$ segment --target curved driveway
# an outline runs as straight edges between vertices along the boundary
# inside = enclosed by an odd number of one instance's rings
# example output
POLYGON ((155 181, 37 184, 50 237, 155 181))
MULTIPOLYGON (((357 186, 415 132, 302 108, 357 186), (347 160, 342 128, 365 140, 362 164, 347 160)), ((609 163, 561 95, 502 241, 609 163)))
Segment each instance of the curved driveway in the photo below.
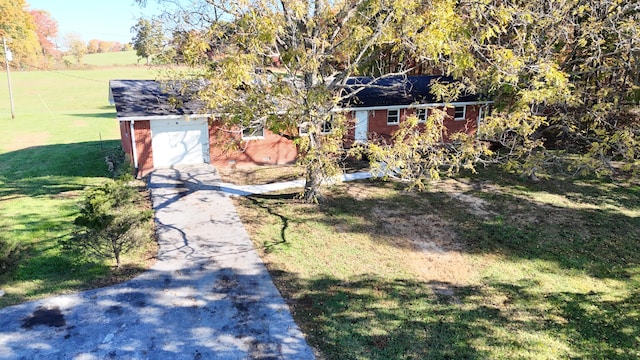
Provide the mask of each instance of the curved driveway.
POLYGON ((0 359, 276 359, 314 359, 313 354, 291 317, 287 307, 254 249, 230 199, 220 189, 220 180, 212 166, 196 166, 176 169, 157 170, 151 175, 150 184, 160 246, 157 263, 151 270, 130 281, 111 287, 45 299, 0 309, 0 359))

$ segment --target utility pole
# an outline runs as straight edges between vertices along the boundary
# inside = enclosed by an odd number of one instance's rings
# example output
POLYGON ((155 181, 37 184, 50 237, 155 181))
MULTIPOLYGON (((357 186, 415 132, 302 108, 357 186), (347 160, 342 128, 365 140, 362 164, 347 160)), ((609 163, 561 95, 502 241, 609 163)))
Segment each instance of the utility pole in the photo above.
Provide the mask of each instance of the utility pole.
POLYGON ((5 59, 6 68, 8 85, 10 100, 11 111, 11 115, 12 119, 15 119, 14 105, 13 100, 12 87, 10 73, 10 69, 9 62, 12 61, 12 56, 11 52, 7 47, 6 43, 6 39, 7 38, 3 37, 3 43, 5 59))

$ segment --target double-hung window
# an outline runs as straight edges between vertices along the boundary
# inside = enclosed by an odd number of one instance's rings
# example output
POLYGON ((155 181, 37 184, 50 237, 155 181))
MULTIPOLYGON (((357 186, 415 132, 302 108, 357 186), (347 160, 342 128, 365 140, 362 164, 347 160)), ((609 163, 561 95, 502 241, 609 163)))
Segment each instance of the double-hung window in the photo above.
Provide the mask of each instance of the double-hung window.
POLYGON ((399 124, 399 110, 397 109, 391 109, 387 110, 387 124, 390 125, 395 125, 399 124))
POLYGON ((419 123, 423 123, 426 121, 427 115, 427 109, 425 108, 420 108, 416 109, 416 116, 418 120, 419 123))
POLYGON ((263 125, 258 127, 251 127, 243 128, 242 131, 242 139, 244 140, 259 139, 263 139, 264 137, 264 129, 263 125))
POLYGON ((454 111, 454 120, 465 120, 466 110, 466 106, 455 106, 454 111))

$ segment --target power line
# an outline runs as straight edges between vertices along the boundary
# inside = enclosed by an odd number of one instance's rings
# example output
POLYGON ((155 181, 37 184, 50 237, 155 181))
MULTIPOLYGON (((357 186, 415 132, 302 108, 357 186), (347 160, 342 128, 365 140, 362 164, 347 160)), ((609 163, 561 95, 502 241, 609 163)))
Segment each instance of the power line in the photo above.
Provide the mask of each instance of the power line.
POLYGON ((59 71, 42 68, 36 65, 24 64, 26 66, 37 70, 44 71, 64 76, 90 81, 102 83, 106 82, 103 80, 94 79, 77 75, 67 73, 59 71))

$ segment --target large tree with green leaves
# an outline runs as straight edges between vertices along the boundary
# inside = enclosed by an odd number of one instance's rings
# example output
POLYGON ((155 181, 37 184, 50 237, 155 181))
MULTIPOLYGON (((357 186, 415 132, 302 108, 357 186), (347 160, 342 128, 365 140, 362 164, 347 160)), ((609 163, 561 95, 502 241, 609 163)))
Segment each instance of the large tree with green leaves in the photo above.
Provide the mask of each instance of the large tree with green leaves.
POLYGON ((145 60, 149 66, 151 57, 160 54, 164 46, 165 38, 161 21, 157 19, 148 19, 140 18, 136 24, 131 29, 135 34, 132 40, 133 47, 136 51, 137 56, 147 59, 145 60))
MULTIPOLYGON (((0 0, 0 38, 6 38, 9 47, 12 52, 13 58, 13 66, 18 67, 25 65, 29 65, 34 66, 37 62, 37 56, 40 54, 41 50, 36 33, 36 28, 33 17, 29 14, 27 3, 23 0, 0 0)), ((4 53, 2 58, 4 61, 4 53)))
POLYGON ((567 161, 571 161, 570 169, 583 172, 611 173, 613 160, 622 160, 627 169, 637 171, 639 167, 640 144, 636 139, 640 133, 640 114, 638 107, 640 100, 640 2, 623 0, 515 1, 485 1, 461 1, 460 11, 468 20, 469 44, 475 63, 470 67, 478 85, 491 93, 498 104, 498 112, 486 123, 484 135, 500 142, 508 148, 498 160, 535 178, 537 173, 545 174, 549 168, 566 168, 567 161))
MULTIPOLYGON (((640 88, 638 80, 638 3, 624 0, 591 0, 547 1, 361 0, 332 1, 316 0, 285 0, 225 1, 201 1, 169 19, 178 19, 177 28, 196 28, 203 34, 191 48, 208 51, 213 44, 224 44, 224 55, 210 60, 195 74, 210 80, 210 86, 200 93, 210 109, 226 115, 225 122, 245 128, 266 127, 273 131, 295 137, 301 153, 300 162, 306 169, 305 199, 312 200, 319 196, 319 186, 324 179, 338 172, 337 160, 344 155, 342 140, 348 126, 339 113, 332 112, 347 97, 357 93, 359 87, 347 85, 346 79, 351 76, 385 77, 406 74, 417 70, 452 75, 461 81, 451 87, 434 86, 438 99, 450 103, 462 92, 485 93, 496 101, 494 113, 485 120, 478 135, 504 147, 500 152, 491 151, 474 137, 463 134, 453 135, 454 144, 441 144, 442 112, 434 111, 426 126, 419 131, 414 121, 403 124, 396 135, 394 145, 371 144, 369 151, 372 159, 387 163, 385 167, 418 184, 447 172, 473 167, 478 162, 497 162, 538 179, 551 166, 566 165, 566 159, 572 159, 576 170, 611 170, 611 160, 620 159, 637 168, 639 155, 637 107, 640 88), (255 72, 257 68, 269 67, 275 60, 279 67, 272 71, 255 72), (332 120, 332 133, 324 135, 322 129, 327 120, 332 120), (305 136, 297 136, 301 127, 309 130, 305 136)), ((192 64, 202 64, 202 54, 195 51, 198 60, 192 64)))
POLYGON ((305 199, 312 201, 321 195, 319 191, 322 182, 340 171, 338 162, 345 154, 341 144, 348 127, 342 114, 332 112, 345 98, 357 93, 359 85, 347 84, 347 79, 353 75, 380 77, 406 74, 410 68, 381 72, 375 65, 380 57, 380 49, 390 48, 394 51, 412 53, 424 49, 429 50, 423 56, 434 63, 451 51, 450 46, 441 46, 457 35, 458 29, 439 13, 444 10, 453 12, 454 3, 419 4, 413 1, 280 1, 264 0, 251 2, 237 1, 208 1, 189 8, 185 13, 171 18, 184 20, 178 27, 198 26, 207 36, 197 38, 202 45, 193 47, 207 50, 213 44, 224 44, 224 55, 211 60, 198 75, 209 79, 209 86, 199 94, 215 112, 228 115, 224 119, 228 124, 246 128, 265 127, 275 132, 295 138, 300 151, 299 163, 306 168, 305 199), (415 30, 420 26, 439 29, 439 33, 426 36, 415 30), (328 135, 322 130, 328 120, 332 122, 332 130, 328 135), (278 69, 255 72, 259 68, 268 68, 277 62, 278 69), (299 128, 305 129, 304 135, 300 137, 299 128))

